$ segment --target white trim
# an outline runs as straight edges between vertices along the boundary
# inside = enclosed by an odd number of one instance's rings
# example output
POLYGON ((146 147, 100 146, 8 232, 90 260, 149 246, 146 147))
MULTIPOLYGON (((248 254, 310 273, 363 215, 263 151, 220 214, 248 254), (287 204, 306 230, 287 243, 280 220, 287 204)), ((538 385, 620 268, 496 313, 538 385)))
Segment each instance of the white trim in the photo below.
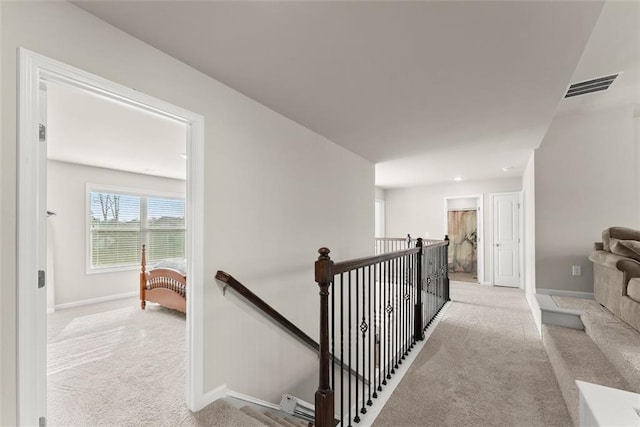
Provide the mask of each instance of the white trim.
POLYGON ((190 409, 193 411, 198 411, 213 403, 218 400, 226 398, 229 391, 226 384, 224 384, 202 395, 197 407, 194 409, 190 409))
POLYGON ((519 191, 519 213, 518 211, 519 219, 519 288, 524 290, 525 284, 525 277, 524 254, 524 244, 525 239, 524 220, 524 191, 519 191))
POLYGON ((489 279, 491 286, 495 286, 495 276, 494 271, 495 267, 494 262, 494 240, 495 236, 494 223, 495 216, 494 207, 495 202, 494 200, 496 196, 509 195, 517 195, 519 204, 518 211, 518 231, 519 235, 518 254, 518 263, 519 275, 517 284, 518 284, 517 288, 524 289, 524 271, 520 268, 523 264, 523 245, 524 236, 523 235, 523 224, 522 191, 514 191, 510 192, 490 193, 489 195, 492 212, 491 219, 489 222, 490 240, 490 272, 489 279))
POLYGON ((525 292, 525 296, 533 318, 535 324, 540 337, 542 335, 541 322, 541 309, 535 294, 531 293, 525 292))
POLYGON ((460 199, 476 199, 477 219, 477 270, 478 283, 483 284, 486 278, 485 269, 485 238, 484 215, 484 194, 480 194, 459 196, 445 196, 444 201, 444 226, 445 234, 448 234, 448 208, 449 200, 460 199))
MULTIPOLYGON (((93 192, 108 192, 142 197, 146 196, 161 197, 180 200, 185 200, 185 194, 172 192, 168 192, 132 187, 125 187, 92 183, 86 183, 86 193, 93 192)), ((166 179, 172 179, 171 177, 166 179)))
POLYGON ((227 397, 243 401, 244 402, 263 407, 275 410, 280 411, 280 404, 275 404, 271 402, 266 401, 247 395, 231 390, 227 389, 226 396, 227 397))
MULTIPOLYGON (((381 223, 382 235, 380 236, 375 235, 376 233, 377 235, 377 228, 374 232, 374 237, 379 238, 384 238, 386 235, 386 207, 385 200, 383 199, 377 199, 376 197, 374 204, 374 208, 376 209, 375 214, 377 214, 377 207, 379 203, 381 206, 381 218, 379 219, 381 223)), ((377 226, 377 222, 375 225, 377 226)))
POLYGON ((139 291, 133 291, 131 292, 111 295, 107 296, 75 301, 67 303, 60 304, 56 304, 53 311, 66 309, 69 308, 87 305, 104 302, 137 296, 139 295, 139 291))
POLYGON ((199 410, 204 399, 203 381, 204 369, 203 363, 204 343, 203 269, 204 189, 204 120, 202 116, 142 93, 20 47, 19 51, 18 136, 18 147, 17 166, 18 170, 17 231, 17 317, 18 339, 17 356, 18 363, 17 382, 17 420, 19 425, 37 425, 40 416, 46 415, 46 396, 39 395, 46 387, 46 375, 41 374, 39 354, 46 353, 46 338, 38 337, 38 332, 46 322, 46 291, 36 287, 39 262, 36 242, 39 234, 38 221, 46 210, 38 205, 39 186, 38 141, 39 86, 42 81, 50 82, 82 89, 177 120, 187 125, 187 251, 188 255, 187 272, 191 285, 187 287, 186 345, 187 349, 186 396, 187 407, 193 411, 199 410))
POLYGON ((85 275, 103 274, 107 274, 126 271, 140 270, 140 262, 122 265, 112 265, 101 267, 91 267, 92 252, 91 219, 91 192, 97 192, 110 193, 138 197, 141 203, 140 208, 141 219, 140 226, 140 235, 143 243, 148 243, 144 237, 149 231, 146 222, 148 215, 147 209, 143 207, 143 203, 148 203, 148 198, 163 198, 182 201, 185 202, 185 211, 186 209, 186 195, 178 193, 147 190, 141 188, 123 187, 108 185, 102 185, 88 182, 85 186, 85 226, 84 230, 85 234, 85 275))
POLYGON ((536 288, 536 292, 537 294, 561 296, 578 298, 589 299, 594 299, 594 295, 593 292, 585 292, 575 291, 561 290, 540 288, 536 288))
POLYGON ((46 378, 40 378, 40 361, 38 356, 46 346, 39 338, 38 326, 46 322, 46 289, 37 289, 38 271, 41 261, 38 256, 39 232, 39 196, 38 189, 39 155, 38 151, 39 97, 40 70, 37 64, 37 59, 24 54, 21 50, 19 60, 18 136, 17 159, 18 178, 17 223, 17 331, 17 425, 37 425, 41 416, 46 416, 46 395, 42 397, 42 389, 46 390, 46 378), (39 302, 45 296, 45 307, 41 309, 39 302))

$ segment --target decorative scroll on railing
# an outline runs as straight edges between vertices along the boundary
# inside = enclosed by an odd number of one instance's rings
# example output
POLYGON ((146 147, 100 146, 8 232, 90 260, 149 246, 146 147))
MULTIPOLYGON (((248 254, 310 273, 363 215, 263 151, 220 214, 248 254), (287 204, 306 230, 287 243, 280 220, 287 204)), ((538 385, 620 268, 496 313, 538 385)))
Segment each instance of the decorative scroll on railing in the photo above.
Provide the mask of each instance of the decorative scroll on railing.
MULTIPOLYGON (((320 255, 315 265, 315 278, 320 288, 320 368, 319 385, 316 395, 316 425, 320 427, 333 427, 335 418, 345 427, 360 421, 360 414, 365 414, 387 382, 395 373, 417 341, 424 339, 424 331, 449 298, 449 283, 447 267, 448 239, 424 245, 422 239, 417 239, 414 247, 354 260, 335 263, 329 258, 330 250, 324 247, 319 250, 320 255), (331 353, 355 370, 355 375, 333 367, 329 360, 331 353)), ((406 245, 408 240, 396 239, 406 245)))

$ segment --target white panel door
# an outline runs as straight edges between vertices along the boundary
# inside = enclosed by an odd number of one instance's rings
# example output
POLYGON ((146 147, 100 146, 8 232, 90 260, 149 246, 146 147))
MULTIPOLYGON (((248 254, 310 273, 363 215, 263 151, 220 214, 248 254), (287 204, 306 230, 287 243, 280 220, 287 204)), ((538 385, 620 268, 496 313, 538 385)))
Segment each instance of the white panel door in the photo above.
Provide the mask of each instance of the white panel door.
POLYGON ((493 202, 493 284, 499 286, 519 287, 519 193, 492 194, 493 202))

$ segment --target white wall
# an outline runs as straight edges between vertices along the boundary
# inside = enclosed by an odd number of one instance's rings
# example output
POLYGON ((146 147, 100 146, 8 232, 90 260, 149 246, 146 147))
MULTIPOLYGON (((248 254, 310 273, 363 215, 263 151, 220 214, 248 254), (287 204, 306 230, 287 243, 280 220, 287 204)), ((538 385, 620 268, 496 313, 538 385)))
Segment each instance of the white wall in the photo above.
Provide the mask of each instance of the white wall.
POLYGON ((447 204, 447 210, 451 211, 453 210, 476 209, 478 206, 478 197, 474 197, 470 198, 465 197, 461 198, 456 198, 448 199, 447 204))
POLYGON ((86 183, 185 195, 185 181, 144 175, 54 161, 48 161, 48 180, 47 185, 48 209, 57 214, 48 219, 49 229, 48 239, 52 241, 54 269, 55 301, 56 305, 138 291, 139 287, 139 268, 129 271, 93 274, 86 274, 86 239, 87 235, 86 218, 86 183))
POLYGON ((634 108, 634 137, 636 169, 636 173, 634 181, 637 183, 636 204, 636 220, 639 225, 640 223, 640 105, 636 105, 634 108))
POLYGON ((385 200, 385 190, 379 187, 375 187, 375 198, 379 200, 385 200))
POLYGON ((595 241, 601 241, 602 230, 611 226, 639 227, 637 207, 638 200, 637 163, 635 153, 633 113, 632 105, 603 110, 560 115, 554 119, 540 147, 535 153, 536 233, 536 288, 586 292, 593 292, 593 275, 591 262, 587 258, 595 241), (582 276, 571 276, 571 265, 581 265, 582 276))
POLYGON ((509 179, 476 181, 466 181, 402 189, 385 189, 386 205, 386 237, 402 237, 409 233, 415 238, 419 237, 435 239, 444 239, 445 211, 445 197, 474 195, 479 194, 484 194, 484 263, 485 281, 489 280, 490 264, 490 252, 491 206, 490 193, 521 191, 521 181, 518 177, 509 179))
POLYGON ((374 229, 374 168, 372 164, 199 72, 95 18, 71 4, 62 2, 0 2, 2 10, 2 86, 1 191, 3 256, 1 262, 2 331, 0 337, 2 360, 0 379, 2 398, 2 425, 15 425, 16 365, 16 255, 16 66, 17 47, 21 46, 200 114, 205 117, 205 154, 204 255, 203 278, 205 315, 204 320, 204 393, 226 383, 231 389, 276 402, 283 392, 300 392, 300 396, 311 401, 317 378, 317 356, 234 297, 230 290, 225 297, 214 277, 218 269, 227 270, 313 337, 318 336, 318 289, 313 280, 313 264, 320 246, 330 247, 335 260, 371 254, 374 229))
POLYGON ((536 201, 535 184, 535 154, 533 151, 524 171, 522 179, 523 203, 523 247, 524 271, 523 271, 525 295, 532 312, 535 321, 539 331, 541 331, 541 314, 539 306, 535 297, 536 291, 536 287, 535 250, 536 246, 535 237, 535 205, 536 201))

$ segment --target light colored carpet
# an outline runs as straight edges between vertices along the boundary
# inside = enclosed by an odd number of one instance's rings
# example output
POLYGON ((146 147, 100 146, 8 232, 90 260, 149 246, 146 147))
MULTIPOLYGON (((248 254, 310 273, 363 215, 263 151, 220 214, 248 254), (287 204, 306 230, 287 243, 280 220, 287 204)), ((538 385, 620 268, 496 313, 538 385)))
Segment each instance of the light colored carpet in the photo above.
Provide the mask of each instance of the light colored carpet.
POLYGON ((224 402, 216 402, 194 415, 185 406, 185 315, 150 303, 145 311, 140 310, 137 297, 120 300, 63 310, 48 315, 48 426, 214 426, 247 427, 265 425, 224 402))
POLYGON ((521 290, 453 283, 451 289, 452 304, 442 320, 375 422, 373 426, 527 426, 570 426, 572 423, 555 377, 526 302, 524 294, 521 290))
POLYGON ((584 298, 577 298, 552 295, 551 297, 558 307, 579 310, 589 313, 592 315, 603 315, 609 313, 609 311, 598 303, 598 302, 592 299, 584 298))
POLYGON ((584 311, 580 318, 585 326, 585 332, 595 343, 626 380, 633 391, 640 394, 640 333, 621 320, 614 316, 610 311, 603 307, 596 300, 553 296, 554 300, 559 307, 568 308, 576 308, 584 311))
POLYGON ((631 391, 628 383, 584 331, 552 325, 543 325, 543 341, 568 408, 575 425, 579 426, 579 392, 575 381, 579 380, 624 390, 631 391))
POLYGON ((478 283, 477 273, 471 273, 459 272, 451 273, 450 271, 449 275, 450 281, 455 281, 473 283, 478 283))

